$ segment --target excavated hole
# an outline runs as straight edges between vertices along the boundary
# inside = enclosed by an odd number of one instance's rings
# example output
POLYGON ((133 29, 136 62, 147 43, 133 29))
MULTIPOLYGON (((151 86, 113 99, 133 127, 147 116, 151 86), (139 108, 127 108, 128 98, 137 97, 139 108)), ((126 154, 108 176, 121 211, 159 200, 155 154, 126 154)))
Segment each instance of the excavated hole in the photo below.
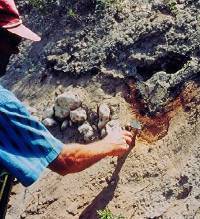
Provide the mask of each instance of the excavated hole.
POLYGON ((140 74, 143 78, 144 81, 146 81, 152 77, 155 73, 160 71, 164 71, 169 74, 173 74, 175 73, 183 67, 190 59, 190 57, 189 56, 176 53, 172 52, 170 52, 167 54, 159 58, 153 63, 149 65, 138 66, 137 69, 138 74, 140 74))
POLYGON ((177 115, 180 111, 186 111, 188 106, 194 105, 198 104, 198 100, 196 98, 199 92, 198 85, 198 83, 194 82, 190 82, 188 85, 183 88, 178 97, 177 97, 172 101, 165 107, 165 112, 159 113, 153 116, 147 115, 146 110, 142 101, 138 99, 136 86, 134 82, 132 82, 129 86, 129 94, 127 98, 126 99, 129 103, 131 106, 133 114, 133 118, 138 120, 142 125, 142 129, 138 136, 138 140, 149 142, 147 143, 152 143, 162 138, 167 135, 171 119, 177 115))

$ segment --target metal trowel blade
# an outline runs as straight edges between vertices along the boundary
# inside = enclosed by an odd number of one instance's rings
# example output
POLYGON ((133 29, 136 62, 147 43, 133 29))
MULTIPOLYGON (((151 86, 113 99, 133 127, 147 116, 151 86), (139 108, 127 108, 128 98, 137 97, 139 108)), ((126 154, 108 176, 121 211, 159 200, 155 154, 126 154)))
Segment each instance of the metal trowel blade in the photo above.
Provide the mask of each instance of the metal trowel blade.
POLYGON ((140 130, 142 129, 142 127, 141 123, 137 120, 132 120, 130 123, 131 128, 137 129, 140 130))

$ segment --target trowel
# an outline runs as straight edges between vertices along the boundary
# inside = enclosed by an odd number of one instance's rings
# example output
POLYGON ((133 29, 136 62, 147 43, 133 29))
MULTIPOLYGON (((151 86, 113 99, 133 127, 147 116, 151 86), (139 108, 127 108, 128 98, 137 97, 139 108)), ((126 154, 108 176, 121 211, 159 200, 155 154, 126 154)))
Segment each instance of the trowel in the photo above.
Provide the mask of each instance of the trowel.
POLYGON ((141 130, 142 128, 142 127, 141 123, 137 120, 133 120, 130 122, 130 126, 132 129, 141 130))
MULTIPOLYGON (((134 119, 130 121, 129 124, 128 123, 125 127, 125 130, 130 131, 133 135, 133 140, 132 145, 130 145, 128 152, 123 155, 122 157, 118 157, 117 162, 119 166, 122 167, 123 164, 129 153, 135 145, 135 139, 138 133, 141 131, 142 127, 141 123, 138 120, 134 119)), ((119 167, 118 171, 119 173, 120 169, 119 167)))
POLYGON ((129 123, 125 128, 126 130, 131 132, 133 135, 133 139, 135 139, 138 133, 141 131, 142 127, 141 123, 139 121, 135 119, 133 119, 133 121, 132 119, 130 123, 129 121, 129 123))
POLYGON ((128 131, 137 131, 135 130, 140 131, 142 129, 142 125, 141 124, 138 120, 134 119, 130 121, 128 125, 126 125, 125 129, 128 131))

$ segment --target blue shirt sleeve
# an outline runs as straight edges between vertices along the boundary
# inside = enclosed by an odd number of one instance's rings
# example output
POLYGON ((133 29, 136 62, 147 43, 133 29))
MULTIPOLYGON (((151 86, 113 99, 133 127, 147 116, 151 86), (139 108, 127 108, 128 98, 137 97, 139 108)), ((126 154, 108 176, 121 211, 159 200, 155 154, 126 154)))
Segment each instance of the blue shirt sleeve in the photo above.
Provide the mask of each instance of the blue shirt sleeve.
POLYGON ((61 151, 63 147, 63 143, 54 137, 46 128, 43 124, 39 122, 32 116, 29 113, 21 102, 9 91, 5 89, 0 86, 0 163, 18 179, 24 186, 28 186, 35 182, 39 177, 45 168, 58 156, 61 151))

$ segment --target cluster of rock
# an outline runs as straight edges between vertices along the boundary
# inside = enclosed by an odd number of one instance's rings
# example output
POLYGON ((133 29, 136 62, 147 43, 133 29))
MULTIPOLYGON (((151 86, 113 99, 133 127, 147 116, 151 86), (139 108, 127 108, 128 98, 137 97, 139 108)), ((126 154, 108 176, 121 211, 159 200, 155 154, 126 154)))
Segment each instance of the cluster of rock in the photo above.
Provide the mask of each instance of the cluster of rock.
POLYGON ((160 71, 155 73, 151 78, 146 81, 142 83, 138 83, 137 86, 143 98, 144 103, 145 103, 148 108, 149 113, 153 114, 160 111, 163 111, 166 104, 170 102, 178 92, 185 82, 190 80, 192 78, 197 78, 199 73, 198 71, 199 67, 199 64, 198 59, 192 58, 181 68, 181 69, 176 72, 172 74, 169 74, 165 71, 160 71))
POLYGON ((85 142, 89 142, 93 140, 95 135, 95 131, 97 130, 100 132, 100 136, 102 137, 106 135, 106 125, 109 121, 111 117, 111 112, 109 107, 107 104, 103 103, 99 105, 97 114, 98 116, 98 121, 97 125, 92 124, 87 120, 90 120, 86 107, 84 108, 82 105, 82 101, 79 95, 73 92, 69 91, 61 94, 56 97, 54 105, 51 107, 46 109, 43 114, 43 121, 42 119, 43 124, 47 127, 51 127, 56 126, 60 124, 60 127, 63 132, 68 127, 74 125, 72 124, 76 125, 79 132, 82 135, 85 142))

